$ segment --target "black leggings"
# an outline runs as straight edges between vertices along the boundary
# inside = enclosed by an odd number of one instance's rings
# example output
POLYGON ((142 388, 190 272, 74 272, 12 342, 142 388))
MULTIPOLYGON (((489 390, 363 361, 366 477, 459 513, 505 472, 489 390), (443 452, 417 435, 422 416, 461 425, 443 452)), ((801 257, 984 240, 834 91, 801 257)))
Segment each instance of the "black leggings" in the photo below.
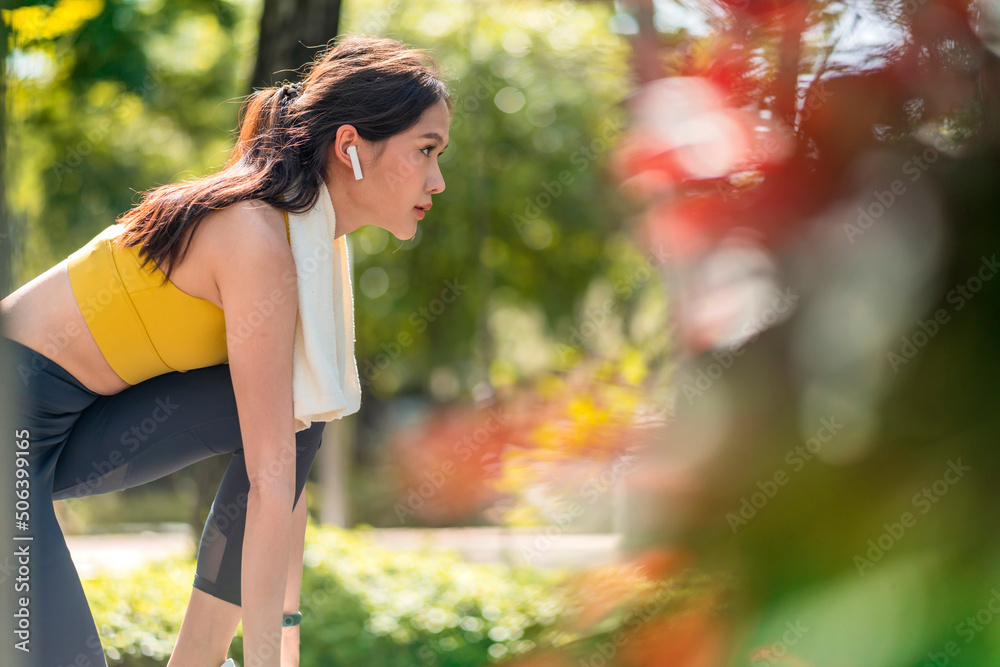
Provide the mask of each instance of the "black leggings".
MULTIPOLYGON (((3 593, 14 613, 13 626, 0 631, 14 633, 14 643, 31 651, 14 650, 14 666, 55 667, 85 664, 96 666, 107 665, 93 617, 53 509, 53 500, 112 492, 146 483, 213 455, 233 453, 218 490, 200 540, 193 587, 240 606, 242 549, 249 485, 233 388, 228 364, 160 375, 108 397, 92 392, 53 360, 17 342, 0 336, 7 362, 0 379, 12 389, 14 442, 5 433, 6 460, 0 463, 16 496, 14 538, 5 549, 13 549, 11 576, 1 577, 3 593)), ((319 446, 325 422, 318 422, 296 434, 296 505, 319 446)))

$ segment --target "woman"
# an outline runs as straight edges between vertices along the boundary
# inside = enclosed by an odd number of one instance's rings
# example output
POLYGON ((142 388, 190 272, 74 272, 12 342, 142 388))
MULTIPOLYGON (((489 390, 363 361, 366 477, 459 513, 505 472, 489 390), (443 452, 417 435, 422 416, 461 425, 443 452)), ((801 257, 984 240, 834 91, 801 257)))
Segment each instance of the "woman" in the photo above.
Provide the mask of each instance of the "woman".
POLYGON ((112 264, 89 266, 80 250, 0 301, 8 364, 3 373, 15 393, 15 458, 9 483, 28 494, 30 521, 15 548, 25 548, 31 564, 27 593, 10 577, 1 585, 13 608, 26 605, 30 619, 16 636, 15 665, 106 665, 96 627, 52 508, 52 500, 130 488, 214 454, 234 452, 201 538, 195 582, 169 667, 218 667, 225 659, 239 620, 243 622, 245 665, 254 667, 298 665, 298 627, 283 627, 283 616, 298 611, 306 512, 300 497, 325 422, 293 433, 292 363, 297 310, 295 268, 287 214, 311 210, 325 184, 335 209, 337 237, 370 223, 408 240, 444 182, 436 160, 447 143, 452 103, 428 57, 394 40, 351 35, 318 56, 301 84, 257 90, 244 105, 238 142, 225 168, 201 179, 158 187, 118 221, 121 239, 112 264), (136 266, 140 257, 154 264, 151 283, 130 292, 83 279, 131 257, 136 266), (238 337, 224 335, 251 320, 238 337), (266 318, 258 310, 263 300, 270 301, 266 318))

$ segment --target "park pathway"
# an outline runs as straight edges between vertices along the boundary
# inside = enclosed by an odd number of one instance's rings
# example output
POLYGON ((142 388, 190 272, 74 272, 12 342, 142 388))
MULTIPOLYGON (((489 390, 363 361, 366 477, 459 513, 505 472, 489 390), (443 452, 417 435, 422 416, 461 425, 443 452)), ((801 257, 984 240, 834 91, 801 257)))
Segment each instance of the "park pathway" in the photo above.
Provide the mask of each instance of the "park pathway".
MULTIPOLYGON (((491 527, 424 529, 392 528, 371 530, 374 542, 391 549, 419 549, 424 546, 457 548, 470 562, 493 562, 503 560, 504 551, 515 562, 529 562, 534 565, 545 566, 587 567, 614 562, 619 558, 620 534, 566 534, 551 531, 547 534, 533 530, 506 531, 491 527)), ((81 578, 87 578, 105 569, 119 572, 140 567, 147 562, 178 554, 194 554, 196 541, 185 524, 167 525, 165 530, 107 534, 67 536, 66 541, 81 578)))

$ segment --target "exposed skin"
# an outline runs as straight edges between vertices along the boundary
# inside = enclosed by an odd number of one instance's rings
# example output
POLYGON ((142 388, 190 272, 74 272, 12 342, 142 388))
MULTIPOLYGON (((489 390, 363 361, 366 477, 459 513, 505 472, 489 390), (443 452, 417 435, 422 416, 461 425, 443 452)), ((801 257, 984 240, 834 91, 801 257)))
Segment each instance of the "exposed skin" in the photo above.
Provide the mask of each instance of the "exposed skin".
MULTIPOLYGON (((193 588, 169 667, 219 667, 225 660, 239 621, 243 620, 246 655, 248 659, 266 636, 281 635, 280 667, 298 667, 299 628, 280 628, 281 618, 255 610, 272 608, 281 599, 286 614, 299 610, 306 503, 304 490, 293 514, 294 466, 286 466, 278 476, 265 473, 266 463, 294 451, 294 433, 285 433, 291 420, 291 378, 292 338, 296 313, 295 283, 283 282, 280 277, 294 271, 294 259, 288 245, 282 211, 261 201, 245 201, 206 215, 194 236, 186 256, 173 270, 170 280, 179 290, 223 308, 228 326, 254 310, 253 300, 278 288, 289 296, 267 321, 239 345, 230 344, 229 357, 243 434, 254 434, 243 439, 252 484, 244 543, 264 546, 244 552, 243 569, 246 610, 193 588)), ((432 197, 446 187, 436 159, 447 144, 451 116, 443 100, 429 107, 415 126, 376 145, 361 138, 353 126, 341 126, 329 151, 326 178, 337 219, 337 238, 368 224, 383 228, 402 241, 413 237, 422 214, 413 207, 429 207, 432 197), (347 146, 356 144, 364 178, 355 181, 347 146)), ((0 300, 0 320, 3 335, 49 357, 98 394, 113 395, 130 386, 106 363, 75 300, 64 260, 0 300)), ((278 665, 277 654, 257 665, 278 665)))
POLYGON ((411 239, 416 231, 419 217, 411 210, 414 206, 431 204, 431 195, 444 191, 445 184, 436 160, 447 144, 450 117, 446 104, 442 101, 427 109, 414 127, 387 140, 384 151, 373 161, 375 145, 360 138, 352 126, 346 125, 339 128, 329 154, 326 182, 331 194, 337 218, 336 236, 349 233, 364 225, 373 225, 385 229, 401 240, 411 239), (355 180, 347 148, 350 144, 356 144, 364 178, 359 181, 355 180), (436 139, 424 135, 437 135, 436 139))

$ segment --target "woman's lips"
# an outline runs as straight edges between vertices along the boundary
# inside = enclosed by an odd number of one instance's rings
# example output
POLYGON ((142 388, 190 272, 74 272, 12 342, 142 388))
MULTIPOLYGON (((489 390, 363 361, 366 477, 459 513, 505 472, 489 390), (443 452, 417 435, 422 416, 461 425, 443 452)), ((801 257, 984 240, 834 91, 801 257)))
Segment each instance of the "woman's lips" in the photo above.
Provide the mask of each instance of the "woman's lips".
POLYGON ((418 207, 413 207, 413 210, 416 212, 418 219, 423 219, 425 215, 425 211, 422 209, 418 207))

